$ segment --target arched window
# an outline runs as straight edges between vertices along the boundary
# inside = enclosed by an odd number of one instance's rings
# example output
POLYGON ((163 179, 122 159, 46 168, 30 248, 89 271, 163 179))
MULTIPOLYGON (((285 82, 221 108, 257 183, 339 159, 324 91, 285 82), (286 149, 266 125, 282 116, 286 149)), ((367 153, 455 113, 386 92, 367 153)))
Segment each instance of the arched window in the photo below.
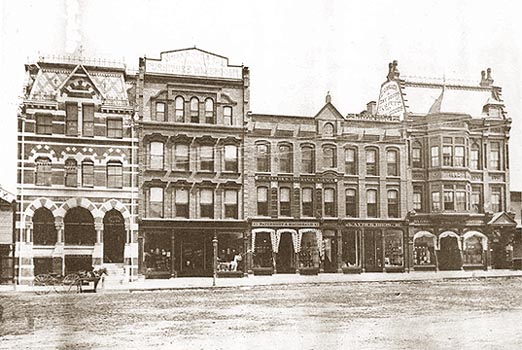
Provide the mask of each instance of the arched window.
POLYGON ((269 216, 268 209, 268 188, 266 187, 258 187, 257 190, 257 215, 265 216, 269 216))
POLYGON ((398 176, 399 174, 399 167, 398 154, 397 150, 388 150, 387 153, 387 170, 388 176, 398 176))
POLYGON ((82 186, 85 187, 94 187, 94 164, 92 160, 84 160, 82 163, 82 186))
POLYGON ((214 116, 214 102, 211 98, 207 98, 205 101, 205 122, 209 124, 213 124, 215 123, 214 116))
POLYGON ((378 216, 377 197, 377 191, 372 189, 371 190, 367 190, 367 216, 370 217, 374 218, 378 216))
POLYGON ((64 218, 64 236, 65 244, 74 245, 93 245, 96 241, 96 233, 94 225, 94 219, 91 213, 87 209, 80 207, 76 207, 67 211, 67 212, 64 218))
POLYGON ((198 98, 194 97, 190 99, 190 112, 191 122, 194 123, 199 123, 199 102, 198 98))
POLYGON ((174 149, 173 156, 174 154, 174 159, 172 163, 173 167, 174 170, 183 171, 189 171, 189 145, 184 143, 177 143, 174 145, 174 149))
POLYGON ((183 97, 179 96, 177 96, 175 100, 175 114, 176 122, 184 122, 184 106, 185 102, 183 97))
POLYGON ((236 145, 225 145, 224 160, 225 168, 224 166, 224 171, 229 172, 238 172, 238 150, 236 145))
POLYGON ((334 146, 328 145, 323 147, 323 161, 324 167, 328 168, 332 168, 336 167, 336 147, 334 146))
POLYGON ((40 157, 35 160, 36 165, 35 174, 35 182, 37 186, 52 186, 52 164, 50 159, 46 157, 40 157))
POLYGON ((33 245, 54 245, 57 240, 57 233, 54 220, 54 217, 51 211, 47 208, 41 207, 34 212, 33 220, 33 245))
POLYGON ((315 169, 315 151, 312 145, 305 145, 301 147, 302 160, 301 161, 301 171, 308 174, 313 173, 315 169))
POLYGON ((65 186, 70 187, 77 187, 78 183, 78 168, 77 163, 75 159, 67 159, 65 162, 65 186))
POLYGON ((373 148, 371 148, 366 150, 366 174, 369 175, 373 176, 377 176, 379 172, 378 167, 378 157, 377 150, 373 148))
POLYGON ((349 188, 351 189, 346 189, 345 195, 346 194, 345 200, 346 208, 346 216, 351 217, 357 217, 357 191, 354 189, 349 188))
POLYGON ((151 142, 150 145, 150 160, 149 164, 151 169, 161 170, 163 169, 164 155, 164 146, 162 142, 151 142))
POLYGON ((475 143, 473 143, 471 147, 470 154, 470 161, 469 159, 470 164, 470 168, 474 170, 478 170, 481 169, 481 161, 480 163, 481 158, 480 154, 480 150, 479 146, 475 143))
POLYGON ((351 175, 356 175, 357 173, 357 150, 354 148, 347 148, 345 151, 345 170, 346 174, 351 175))
POLYGON ((107 187, 110 188, 122 188, 123 186, 123 172, 122 163, 118 161, 111 161, 107 163, 107 187))
POLYGON ((334 132, 334 128, 333 124, 329 123, 325 123, 323 129, 325 137, 326 136, 333 136, 334 132))
POLYGON ((267 143, 260 143, 256 145, 256 159, 257 169, 255 169, 259 172, 270 172, 270 145, 267 143))
POLYGON ((292 171, 293 160, 292 155, 292 149, 290 145, 286 144, 281 144, 283 145, 279 145, 279 172, 282 173, 291 173, 292 171))
POLYGON ((399 216, 399 208, 398 191, 394 190, 389 190, 387 194, 388 202, 388 217, 393 218, 398 218, 399 216))

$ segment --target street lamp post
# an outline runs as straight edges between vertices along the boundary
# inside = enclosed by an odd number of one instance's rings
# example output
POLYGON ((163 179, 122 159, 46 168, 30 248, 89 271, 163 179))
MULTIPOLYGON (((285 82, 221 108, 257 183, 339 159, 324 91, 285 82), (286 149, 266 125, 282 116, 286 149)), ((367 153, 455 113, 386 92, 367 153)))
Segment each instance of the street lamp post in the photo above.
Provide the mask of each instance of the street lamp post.
POLYGON ((214 287, 216 286, 217 268, 218 245, 218 242, 216 230, 214 230, 214 236, 212 241, 213 245, 213 282, 212 286, 214 287))

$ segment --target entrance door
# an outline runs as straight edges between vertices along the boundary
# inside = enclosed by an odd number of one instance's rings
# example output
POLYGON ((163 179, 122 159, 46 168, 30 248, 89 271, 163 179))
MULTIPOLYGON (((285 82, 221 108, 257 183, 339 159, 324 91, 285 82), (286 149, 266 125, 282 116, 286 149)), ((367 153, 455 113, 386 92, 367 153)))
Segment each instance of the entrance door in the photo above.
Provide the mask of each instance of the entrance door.
POLYGON ((439 267, 440 270, 459 270, 462 265, 461 256, 458 244, 457 237, 447 236, 440 239, 440 250, 438 255, 439 267))
POLYGON ((365 265, 365 272, 382 272, 383 270, 382 233, 379 231, 375 231, 369 230, 364 232, 364 243, 365 265))
POLYGON ((124 259, 125 233, 125 226, 123 217, 119 211, 112 209, 106 213, 103 221, 104 227, 103 241, 104 245, 104 263, 123 263, 124 259))
POLYGON ((292 237, 291 233, 285 232, 287 233, 282 233, 279 246, 279 250, 277 254, 276 265, 277 273, 295 273, 296 269, 295 264, 295 255, 293 245, 292 237))
POLYGON ((213 270, 213 248, 211 235, 207 235, 203 233, 196 233, 190 232, 179 235, 176 239, 176 242, 179 242, 180 252, 180 276, 189 277, 212 276, 213 270))

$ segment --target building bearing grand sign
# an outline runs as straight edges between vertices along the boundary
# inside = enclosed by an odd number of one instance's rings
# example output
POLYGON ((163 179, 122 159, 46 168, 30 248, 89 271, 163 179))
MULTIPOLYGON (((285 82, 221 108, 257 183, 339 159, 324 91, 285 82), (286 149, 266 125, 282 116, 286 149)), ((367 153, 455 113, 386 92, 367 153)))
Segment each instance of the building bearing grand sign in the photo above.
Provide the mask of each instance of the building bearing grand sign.
POLYGON ((403 100, 401 94, 401 90, 399 85, 397 81, 392 80, 382 85, 380 92, 377 108, 377 116, 393 116, 403 118, 405 111, 403 100))

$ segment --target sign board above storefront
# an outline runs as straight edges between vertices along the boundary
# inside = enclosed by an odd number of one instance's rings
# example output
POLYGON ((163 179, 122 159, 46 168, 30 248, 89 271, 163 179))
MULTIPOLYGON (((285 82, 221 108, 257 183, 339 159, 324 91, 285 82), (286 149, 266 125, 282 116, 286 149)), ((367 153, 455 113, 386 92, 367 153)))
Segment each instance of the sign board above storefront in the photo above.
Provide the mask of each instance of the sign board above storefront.
POLYGON ((299 221, 299 222, 277 221, 264 221, 260 222, 252 222, 252 227, 318 227, 321 225, 317 222, 305 222, 299 221))
POLYGON ((373 227, 371 228, 378 227, 402 227, 404 223, 394 222, 347 222, 343 224, 347 227, 373 227))
POLYGON ((402 118, 404 117, 405 109, 400 86, 397 81, 390 81, 382 85, 380 92, 377 108, 377 116, 389 116, 402 118))

